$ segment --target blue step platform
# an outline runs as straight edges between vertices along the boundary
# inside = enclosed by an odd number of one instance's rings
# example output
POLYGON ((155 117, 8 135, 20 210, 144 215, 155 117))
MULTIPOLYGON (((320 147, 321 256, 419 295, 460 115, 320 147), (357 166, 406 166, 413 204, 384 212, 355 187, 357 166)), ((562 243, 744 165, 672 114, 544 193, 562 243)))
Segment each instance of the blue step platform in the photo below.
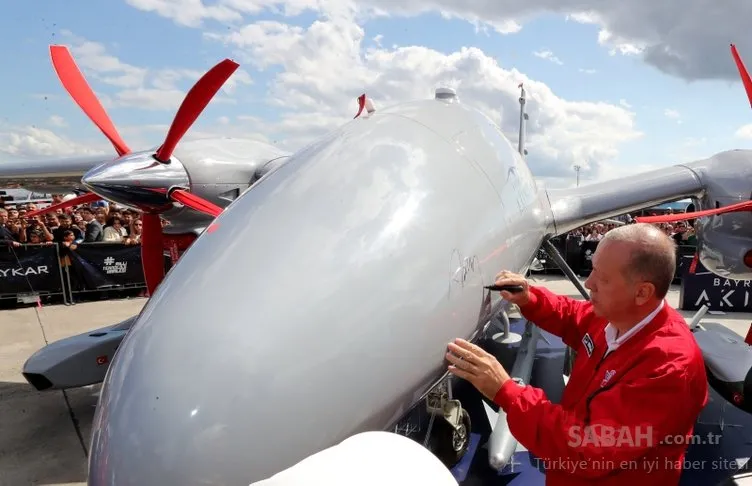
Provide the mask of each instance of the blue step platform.
MULTIPOLYGON (((695 429, 695 442, 688 447, 680 486, 711 486, 725 483, 733 476, 745 470, 752 455, 752 416, 728 404, 711 389, 710 402, 702 412, 695 429)), ((460 382, 454 389, 455 396, 461 400, 470 413, 472 424, 471 443, 467 454, 451 471, 461 486, 493 486, 508 485, 545 486, 545 475, 542 467, 533 455, 526 451, 516 452, 512 463, 500 472, 492 470, 488 464, 485 442, 490 432, 490 426, 484 412, 480 396, 468 383, 460 382)), ((559 403, 564 386, 562 378, 565 346, 559 338, 543 331, 548 343, 542 340, 538 344, 531 384, 544 390, 551 401, 559 403)), ((484 347, 493 354, 510 370, 514 361, 515 347, 506 348, 485 342, 484 347)), ((511 320, 512 332, 522 333, 525 321, 511 320)))

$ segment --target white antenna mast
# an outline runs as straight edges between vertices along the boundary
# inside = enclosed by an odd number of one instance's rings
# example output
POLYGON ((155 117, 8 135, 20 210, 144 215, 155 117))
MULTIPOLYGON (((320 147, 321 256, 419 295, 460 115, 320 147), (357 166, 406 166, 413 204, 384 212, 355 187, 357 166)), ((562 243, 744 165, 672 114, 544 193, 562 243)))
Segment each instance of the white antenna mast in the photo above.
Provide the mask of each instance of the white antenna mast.
POLYGON ((526 97, 526 93, 522 82, 518 86, 521 90, 521 94, 519 99, 520 107, 520 125, 519 132, 518 151, 523 157, 527 155, 527 149, 525 148, 526 124, 527 119, 528 121, 528 116, 525 111, 526 97))

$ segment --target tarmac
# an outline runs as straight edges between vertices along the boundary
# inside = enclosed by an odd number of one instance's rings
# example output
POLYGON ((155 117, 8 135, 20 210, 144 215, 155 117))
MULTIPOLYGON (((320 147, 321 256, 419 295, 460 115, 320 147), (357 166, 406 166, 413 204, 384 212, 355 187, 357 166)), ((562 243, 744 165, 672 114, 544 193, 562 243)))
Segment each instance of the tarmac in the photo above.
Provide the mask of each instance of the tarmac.
POLYGON ((39 308, 35 306, 0 311, 0 486, 55 485, 85 485, 87 477, 87 453, 92 422, 98 397, 99 385, 63 391, 38 392, 28 385, 20 373, 27 358, 48 343, 121 321, 138 313, 147 300, 143 298, 82 303, 70 306, 58 305, 39 308))
MULTIPOLYGON (((99 385, 64 391, 38 392, 25 382, 21 374, 22 367, 28 357, 47 343, 123 320, 138 313, 146 301, 143 297, 123 300, 112 300, 78 304, 71 306, 60 305, 41 307, 36 306, 0 311, 0 486, 53 485, 85 485, 87 476, 87 454, 92 421, 99 391, 99 385)), ((752 313, 708 313, 706 320, 721 323, 744 338, 752 319, 752 313)), ((574 286, 565 277, 557 275, 537 275, 532 277, 534 284, 543 285, 559 294, 581 297, 574 286)), ((674 307, 678 305, 679 289, 675 285, 668 297, 668 302, 674 307)), ((690 319, 694 312, 681 312, 690 319)))

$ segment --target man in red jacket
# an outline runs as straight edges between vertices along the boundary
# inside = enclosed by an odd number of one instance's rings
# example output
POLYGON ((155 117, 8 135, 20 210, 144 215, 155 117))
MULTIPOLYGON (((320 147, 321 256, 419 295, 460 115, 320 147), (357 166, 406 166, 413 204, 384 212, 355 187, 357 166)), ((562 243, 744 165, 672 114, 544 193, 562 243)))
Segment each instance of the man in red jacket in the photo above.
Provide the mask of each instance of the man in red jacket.
POLYGON ((683 317, 665 302, 675 269, 675 243, 651 224, 634 224, 609 231, 599 244, 592 260, 593 269, 585 284, 592 296, 589 302, 556 295, 541 287, 530 286, 523 276, 501 271, 495 282, 500 285, 522 285, 524 290, 516 294, 502 292, 502 296, 519 307, 523 316, 543 329, 555 334, 576 351, 576 359, 560 404, 553 404, 540 389, 513 381, 496 358, 461 338, 449 344, 449 372, 467 380, 505 411, 511 433, 546 467, 547 485, 677 485, 681 474, 686 449, 690 442, 697 417, 708 401, 708 388, 702 355, 683 317))

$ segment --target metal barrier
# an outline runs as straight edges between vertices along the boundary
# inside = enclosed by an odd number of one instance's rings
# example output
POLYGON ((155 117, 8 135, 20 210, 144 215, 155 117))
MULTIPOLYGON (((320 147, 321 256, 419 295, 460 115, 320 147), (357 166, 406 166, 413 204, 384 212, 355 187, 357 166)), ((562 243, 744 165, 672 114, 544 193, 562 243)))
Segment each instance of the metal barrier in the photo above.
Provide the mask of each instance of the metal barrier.
POLYGON ((125 245, 121 243, 86 243, 78 245, 74 250, 64 246, 61 247, 61 264, 66 274, 70 301, 74 302, 74 296, 80 294, 110 290, 119 290, 145 288, 145 282, 142 266, 140 245, 125 245))
POLYGON ((70 303, 61 265, 59 248, 57 244, 27 244, 17 247, 6 245, 0 245, 0 299, 15 299, 19 302, 30 303, 37 302, 39 296, 49 296, 62 295, 63 299, 66 304, 70 303))
MULTIPOLYGON (((0 299, 15 299, 19 302, 33 303, 43 296, 62 296, 64 303, 68 305, 74 303, 74 297, 79 294, 112 290, 146 289, 142 266, 140 245, 127 245, 119 243, 84 243, 76 245, 75 249, 55 243, 49 244, 26 244, 16 247, 8 245, 0 245, 0 299)), ((171 266, 171 259, 165 255, 165 271, 171 266)))
MULTIPOLYGON (((146 289, 142 266, 140 245, 127 245, 119 243, 82 243, 72 250, 66 246, 54 244, 27 244, 19 246, 0 245, 0 300, 14 299, 18 302, 35 303, 41 296, 62 296, 64 304, 74 304, 76 295, 113 290, 146 289)), ((679 246, 675 279, 681 281, 680 309, 693 310, 704 304, 710 305, 711 310, 752 312, 752 281, 736 282, 723 279, 706 271, 699 263, 693 273, 689 271, 695 250, 695 246, 679 246)), ((572 236, 556 239, 555 245, 564 254, 568 264, 578 275, 587 276, 591 268, 590 260, 599 242, 580 241, 572 236)), ((555 271, 554 264, 546 262, 544 271, 555 271)), ((165 255, 165 271, 169 270, 172 260, 165 255)))

